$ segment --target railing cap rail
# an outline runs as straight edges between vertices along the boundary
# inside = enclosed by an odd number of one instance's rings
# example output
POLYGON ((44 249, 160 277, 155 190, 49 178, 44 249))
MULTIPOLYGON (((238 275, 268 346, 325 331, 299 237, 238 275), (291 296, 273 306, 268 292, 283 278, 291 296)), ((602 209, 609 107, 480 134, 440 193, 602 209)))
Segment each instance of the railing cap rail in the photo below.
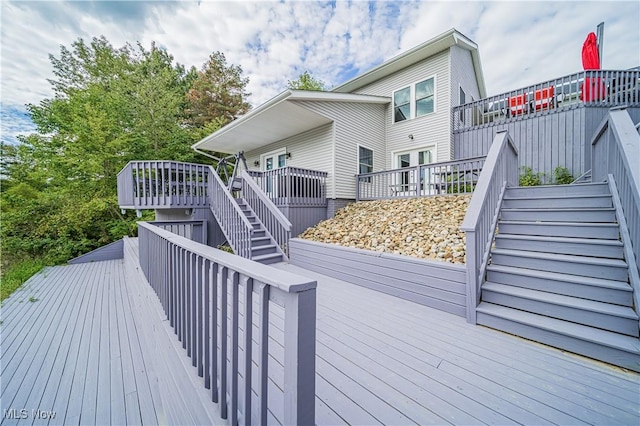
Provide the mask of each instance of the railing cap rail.
POLYGON ((619 70, 612 69, 608 70, 584 70, 576 72, 560 77, 511 90, 460 105, 452 107, 453 113, 475 106, 484 104, 489 101, 503 100, 515 94, 529 93, 540 88, 544 88, 552 86, 562 86, 575 83, 580 83, 582 78, 587 77, 592 78, 600 76, 606 77, 607 76, 615 77, 626 74, 631 75, 636 74, 640 79, 640 70, 636 69, 619 70))
POLYGON ((247 185, 251 187, 261 200, 269 209, 280 224, 284 227, 286 231, 291 231, 292 225, 291 223, 283 213, 277 207, 273 208, 275 206, 271 201, 257 184, 251 177, 246 170, 242 170, 241 175, 247 185))
POLYGON ((471 200, 460 228, 464 232, 476 231, 480 217, 480 212, 485 202, 494 171, 500 154, 506 146, 511 148, 517 156, 518 152, 509 135, 507 129, 496 132, 483 168, 474 191, 474 195, 471 200))
MULTIPOLYGON (((424 164, 419 166, 425 168, 436 167, 466 163, 479 160, 487 158, 485 156, 477 156, 475 157, 470 157, 457 160, 452 160, 434 163, 424 164)), ((413 167, 400 168, 360 174, 356 174, 355 176, 364 178, 381 174, 389 173, 402 172, 410 171, 418 166, 411 166, 413 167)))
POLYGON ((210 166, 206 164, 193 163, 183 162, 171 160, 131 160, 118 172, 117 177, 126 170, 129 169, 135 165, 143 163, 167 163, 179 165, 196 166, 200 167, 205 168, 210 166))
POLYGON ((138 222, 138 225, 158 235, 164 239, 180 247, 190 251, 206 259, 233 270, 251 277, 256 280, 288 293, 297 293, 316 288, 317 282, 302 276, 278 269, 271 266, 258 263, 199 243, 165 230, 146 222, 138 222))
MULTIPOLYGON (((316 175, 323 175, 326 177, 328 174, 328 172, 311 169, 293 166, 286 166, 271 170, 268 172, 275 172, 287 170, 294 170, 306 172, 311 172, 316 175)), ((250 174, 263 175, 266 171, 252 170, 245 170, 250 174)))

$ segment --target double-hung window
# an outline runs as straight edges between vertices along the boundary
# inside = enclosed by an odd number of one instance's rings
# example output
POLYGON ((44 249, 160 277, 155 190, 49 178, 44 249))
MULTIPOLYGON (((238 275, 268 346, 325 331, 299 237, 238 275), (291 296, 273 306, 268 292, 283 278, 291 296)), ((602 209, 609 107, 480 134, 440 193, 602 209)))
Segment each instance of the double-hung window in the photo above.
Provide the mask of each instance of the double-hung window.
POLYGON ((419 82, 407 87, 398 90, 393 93, 394 113, 393 121, 398 122, 415 118, 434 112, 435 108, 435 77, 430 78, 419 82))

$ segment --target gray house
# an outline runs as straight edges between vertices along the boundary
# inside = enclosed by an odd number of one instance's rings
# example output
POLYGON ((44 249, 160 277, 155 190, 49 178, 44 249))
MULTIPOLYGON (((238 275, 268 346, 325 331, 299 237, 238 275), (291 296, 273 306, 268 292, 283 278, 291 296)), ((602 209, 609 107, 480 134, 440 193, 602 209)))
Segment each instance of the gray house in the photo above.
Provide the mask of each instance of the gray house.
POLYGON ((287 91, 194 145, 197 150, 237 153, 234 172, 228 177, 224 161, 216 166, 169 161, 130 161, 118 175, 118 201, 121 209, 155 209, 156 222, 139 222, 138 238, 127 238, 34 277, 25 288, 38 290, 36 301, 25 304, 18 293, 2 305, 2 398, 6 423, 22 418, 22 408, 57 411, 59 423, 294 424, 574 424, 638 424, 640 377, 640 69, 582 71, 487 98, 476 45, 453 29, 328 92, 287 91), (462 228, 466 235, 466 264, 454 264, 312 242, 294 237, 349 201, 472 193, 462 228), (519 187, 522 166, 549 176, 560 166, 575 178, 571 184, 519 187), (215 249, 225 241, 235 254, 215 249))
MULTIPOLYGON (((194 145, 194 149, 228 153, 243 151, 249 166, 264 172, 291 167, 326 172, 327 216, 332 217, 336 209, 356 199, 356 174, 408 167, 452 160, 454 155, 452 129, 458 117, 452 117, 451 108, 485 97, 486 91, 477 45, 459 32, 452 29, 377 66, 328 92, 314 92, 287 90, 194 145)), ((405 177, 405 188, 399 180, 397 190, 409 190, 405 177)))

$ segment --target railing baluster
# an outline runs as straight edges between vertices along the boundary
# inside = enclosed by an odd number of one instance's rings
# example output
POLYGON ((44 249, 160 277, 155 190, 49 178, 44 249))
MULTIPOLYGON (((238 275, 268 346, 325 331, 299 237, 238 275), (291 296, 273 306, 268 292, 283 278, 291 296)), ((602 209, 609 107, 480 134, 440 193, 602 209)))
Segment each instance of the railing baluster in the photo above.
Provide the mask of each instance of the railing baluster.
POLYGON ((220 294, 220 308, 221 316, 220 323, 221 327, 220 340, 220 375, 220 409, 222 419, 227 419, 227 380, 228 376, 227 371, 227 348, 228 334, 227 329, 228 325, 227 301, 228 291, 227 286, 228 282, 228 268, 222 267, 220 272, 221 276, 220 283, 221 283, 220 294))
POLYGON ((232 285, 231 294, 232 298, 231 303, 231 370, 230 405, 231 417, 230 421, 231 425, 237 425, 238 421, 238 363, 239 352, 238 348, 239 344, 239 273, 234 271, 232 275, 232 285))
POLYGON ((259 297, 260 301, 259 306, 259 349, 260 351, 258 364, 259 370, 259 408, 258 412, 260 421, 260 425, 267 425, 268 391, 268 370, 269 348, 269 300, 270 296, 269 291, 269 286, 261 283, 259 297))
POLYGON ((244 382, 245 386, 244 391, 245 398, 244 415, 244 424, 248 426, 251 425, 252 393, 252 353, 253 305, 253 279, 249 277, 245 277, 244 284, 244 341, 244 354, 245 358, 244 373, 244 382))

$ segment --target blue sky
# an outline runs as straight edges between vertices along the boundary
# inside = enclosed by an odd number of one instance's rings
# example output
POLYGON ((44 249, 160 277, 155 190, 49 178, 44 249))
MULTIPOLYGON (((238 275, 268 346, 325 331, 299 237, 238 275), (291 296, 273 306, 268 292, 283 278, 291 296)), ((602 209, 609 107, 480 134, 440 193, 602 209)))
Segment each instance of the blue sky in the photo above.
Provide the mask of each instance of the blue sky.
POLYGON ((603 66, 607 69, 624 69, 640 65, 640 4, 637 0, 621 2, 554 2, 510 1, 506 2, 454 1, 445 2, 425 1, 382 2, 348 1, 323 2, 303 1, 280 2, 260 1, 126 1, 122 2, 70 1, 4 1, 0 3, 1 130, 3 142, 15 142, 15 136, 33 131, 25 111, 24 104, 37 103, 52 94, 47 79, 53 76, 48 54, 58 55, 60 45, 68 46, 79 37, 86 38, 103 35, 117 47, 138 41, 147 47, 154 41, 163 46, 183 65, 200 67, 214 49, 222 51, 230 63, 239 64, 250 79, 251 103, 256 106, 282 91, 288 80, 293 80, 306 69, 332 87, 372 67, 453 27, 478 43, 488 92, 493 94, 581 71, 581 46, 588 32, 594 31, 599 22, 605 21, 603 66))

